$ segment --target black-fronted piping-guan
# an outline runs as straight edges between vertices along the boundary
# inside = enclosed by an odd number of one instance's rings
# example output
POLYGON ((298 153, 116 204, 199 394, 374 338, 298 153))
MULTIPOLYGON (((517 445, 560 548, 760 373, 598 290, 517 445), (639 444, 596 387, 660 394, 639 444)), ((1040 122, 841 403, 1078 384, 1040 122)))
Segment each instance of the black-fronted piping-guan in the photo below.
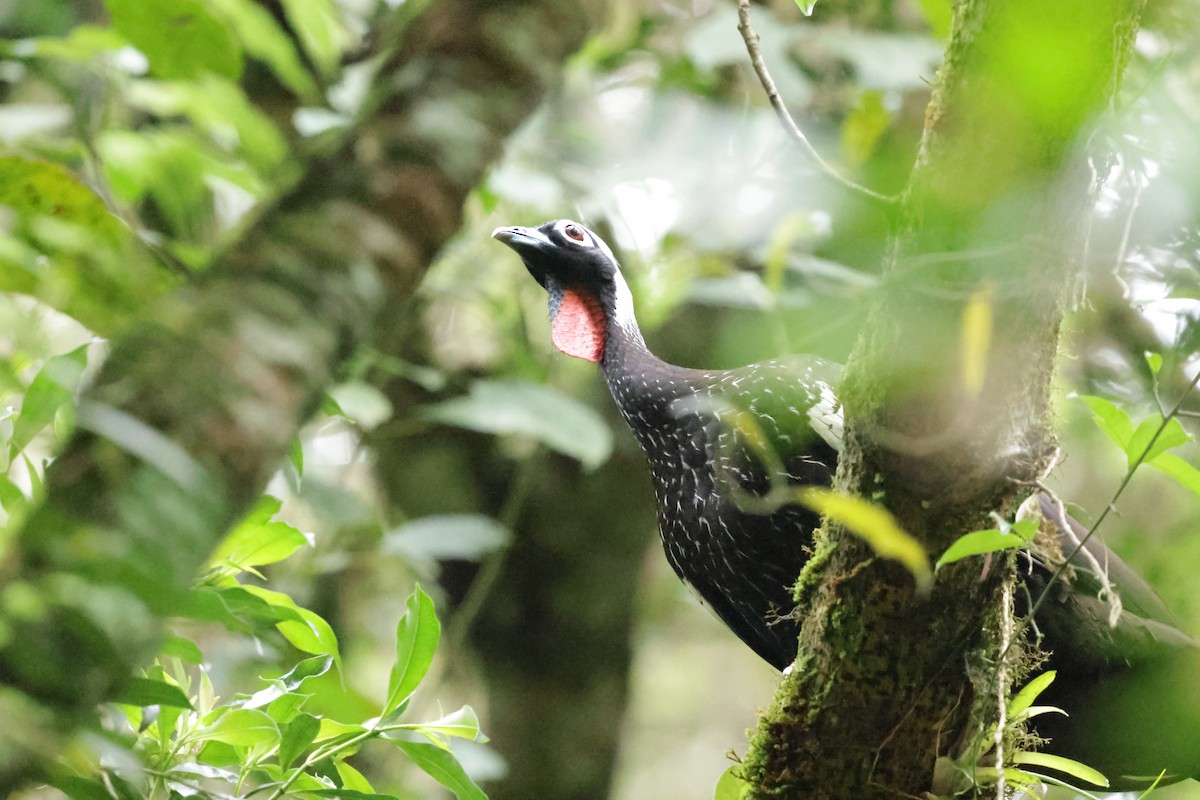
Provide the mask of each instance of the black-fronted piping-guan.
MULTIPOLYGON (((500 227, 491 235, 518 252, 529 272, 549 294, 552 340, 562 353, 598 363, 618 408, 640 444, 650 464, 664 551, 673 569, 738 637, 777 669, 785 669, 796 657, 799 622, 790 617, 792 588, 809 554, 818 517, 803 506, 787 504, 765 510, 748 501, 765 496, 776 483, 830 486, 836 468, 842 429, 841 409, 835 393, 840 368, 816 357, 789 357, 726 371, 690 370, 663 362, 648 350, 635 318, 632 296, 610 247, 588 228, 570 220, 557 220, 535 227, 500 227), (762 439, 774 455, 764 458, 762 439)), ((1049 738, 1048 751, 1084 761, 1107 775, 1114 788, 1144 786, 1165 769, 1167 781, 1200 775, 1200 644, 1179 631, 1166 607, 1147 584, 1101 543, 1093 539, 1085 545, 1096 561, 1079 554, 1071 563, 1072 580, 1055 585, 1034 619, 1058 676, 1044 700, 1068 710, 1070 717, 1050 713, 1039 717, 1038 734, 1049 738), (1106 565, 1108 577, 1124 604, 1116 626, 1108 624, 1108 606, 1099 600, 1092 563, 1106 565)), ((1046 587, 1050 572, 1038 559, 1029 557, 1026 582, 1033 597, 1046 587)), ((1070 535, 1051 523, 1069 553, 1078 522, 1070 535)), ((1046 520, 1058 518, 1048 496, 1040 500, 1046 520)))

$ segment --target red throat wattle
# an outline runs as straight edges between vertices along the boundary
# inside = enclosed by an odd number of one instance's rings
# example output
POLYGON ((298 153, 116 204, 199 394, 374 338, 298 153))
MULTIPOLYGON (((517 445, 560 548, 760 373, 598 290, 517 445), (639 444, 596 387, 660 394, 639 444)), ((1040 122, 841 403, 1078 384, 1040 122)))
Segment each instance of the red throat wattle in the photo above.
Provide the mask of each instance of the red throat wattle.
POLYGON ((568 355, 598 363, 603 355, 606 338, 606 319, 598 301, 588 293, 572 289, 565 291, 552 322, 552 340, 560 351, 568 355))

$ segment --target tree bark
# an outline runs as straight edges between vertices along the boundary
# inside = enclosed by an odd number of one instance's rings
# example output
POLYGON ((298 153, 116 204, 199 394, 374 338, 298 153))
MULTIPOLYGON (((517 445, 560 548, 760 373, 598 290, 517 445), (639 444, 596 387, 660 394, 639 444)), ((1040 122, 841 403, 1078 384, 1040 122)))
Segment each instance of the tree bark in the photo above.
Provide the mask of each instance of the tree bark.
MULTIPOLYGON (((848 429, 838 488, 882 502, 935 559, 955 538, 971 530, 993 527, 989 512, 1010 515, 1052 457, 1049 389, 1063 310, 1095 183, 1076 145, 1083 129, 1110 104, 1132 49, 1143 3, 1139 0, 1070 0, 1050 6, 1030 0, 965 0, 956 6, 951 38, 927 114, 921 151, 902 204, 902 222, 885 275, 886 289, 859 339, 842 387, 848 429)), ((866 545, 827 522, 816 563, 797 586, 803 622, 797 663, 761 721, 743 770, 755 797, 860 798, 915 796, 930 790, 937 757, 961 755, 971 738, 995 720, 1007 686, 997 683, 1005 588, 1014 580, 1012 565, 1001 557, 981 572, 978 560, 942 569, 929 596, 919 596, 909 575, 891 563, 874 561, 866 545)), ((1010 658, 1004 669, 1012 676, 1023 667, 1010 658)))
POLYGON ((79 406, 79 430, 47 474, 47 495, 10 543, 0 574, 0 741, 0 786, 8 790, 39 771, 69 733, 93 717, 94 704, 110 696, 154 653, 164 615, 173 612, 218 539, 254 501, 349 354, 373 338, 380 312, 395 313, 431 259, 459 226, 462 202, 501 148, 504 138, 532 111, 563 60, 581 45, 603 3, 442 1, 408 24, 406 3, 394 13, 397 54, 379 73, 366 117, 347 136, 309 157, 303 179, 250 225, 242 237, 217 259, 202 283, 164 299, 120 342, 79 406))

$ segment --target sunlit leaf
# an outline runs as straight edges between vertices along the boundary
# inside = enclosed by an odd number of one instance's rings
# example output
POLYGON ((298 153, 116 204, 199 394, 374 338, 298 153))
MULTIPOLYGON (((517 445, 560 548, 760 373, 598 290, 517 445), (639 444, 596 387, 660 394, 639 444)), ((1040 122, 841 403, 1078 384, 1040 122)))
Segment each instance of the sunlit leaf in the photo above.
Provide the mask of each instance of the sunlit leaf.
POLYGON ((811 16, 817 2, 817 0, 795 0, 797 7, 807 16, 811 16))
POLYGON ((1147 463, 1153 467, 1169 475, 1186 488, 1200 497, 1200 470, 1180 457, 1169 453, 1162 453, 1147 463))
POLYGON ((994 285, 986 280, 979 289, 973 292, 963 310, 960 346, 960 365, 962 386, 972 396, 977 395, 983 388, 991 344, 993 321, 993 305, 994 285))
POLYGON ((1155 352, 1147 351, 1143 354, 1147 364, 1153 375, 1158 375, 1161 370, 1163 363, 1163 358, 1161 354, 1155 352))
POLYGON ((1125 450, 1134 432, 1133 424, 1125 412, 1106 399, 1095 396, 1080 396, 1080 398, 1090 409, 1097 424, 1121 450, 1125 450))
POLYGON ((297 33, 308 54, 325 75, 330 76, 334 74, 341 60, 341 49, 347 32, 341 21, 338 5, 332 0, 282 0, 282 5, 293 30, 297 33))
POLYGON ((744 790, 749 785, 741 778, 739 765, 734 765, 729 767, 721 774, 714 789, 714 800, 741 800, 744 790))
POLYGON ((191 734, 195 740, 213 740, 237 747, 248 747, 264 742, 279 740, 279 731, 277 725, 268 715, 261 711, 250 709, 230 709, 218 717, 214 723, 191 734))
POLYGON ((204 662, 203 653, 195 643, 189 639, 169 633, 164 639, 158 651, 164 656, 178 658, 185 662, 195 665, 204 662))
POLYGON ((458 800, 487 800, 486 796, 465 772, 453 753, 431 744, 393 740, 394 744, 406 753, 409 759, 437 781, 452 791, 458 800))
POLYGON ((374 789, 368 780, 356 769, 343 761, 337 761, 336 764, 338 775, 342 782, 342 789, 361 792, 366 796, 370 796, 374 794, 374 789))
POLYGON ((287 768, 313 743, 320 729, 320 721, 314 716, 307 714, 301 714, 296 717, 284 727, 279 747, 278 759, 281 766, 287 768))
POLYGON ((236 81, 241 76, 243 64, 241 48, 229 27, 200 0, 105 0, 114 28, 147 56, 154 74, 167 79, 199 77, 209 71, 236 81))
POLYGON ((610 429, 592 408, 550 388, 531 383, 487 381, 475 381, 468 396, 454 399, 425 409, 424 416, 442 423, 489 433, 531 436, 559 452, 577 459, 587 468, 593 469, 605 461, 611 452, 612 438, 610 429))
POLYGON ((822 515, 834 520, 864 540, 878 555, 899 561, 913 576, 920 590, 925 592, 932 583, 932 573, 926 553, 920 543, 902 528, 887 510, 864 499, 826 489, 813 487, 798 492, 798 501, 822 515))
POLYGON ((1056 676, 1056 671, 1048 671, 1038 675, 1027 683, 1008 703, 1008 716, 1012 718, 1018 717, 1031 707, 1033 703, 1053 682, 1056 676))
POLYGON ((1012 754, 1012 761, 1017 764, 1049 768, 1100 787, 1107 787, 1109 783, 1106 777, 1098 771, 1077 761, 1048 753, 1019 751, 1012 754))
POLYGON ((208 0, 212 9, 226 20, 239 39, 248 55, 268 65, 278 78, 301 99, 310 102, 318 102, 318 90, 312 77, 304 66, 291 40, 267 10, 252 0, 208 0))
POLYGON ((396 656, 390 675, 387 698, 381 716, 386 716, 396 710, 412 693, 424 677, 430 666, 440 638, 440 624, 437 618, 432 600, 418 585, 406 602, 407 610, 400 620, 397 629, 396 656))
POLYGON ((967 557, 1021 547, 1031 541, 1037 532, 1036 525, 1030 520, 1022 520, 1007 530, 991 529, 971 532, 964 535, 951 544, 935 564, 935 570, 945 565, 967 557))
POLYGON ((189 709, 193 708, 188 698, 178 686, 162 681, 145 678, 131 678, 119 694, 112 698, 112 702, 138 706, 146 706, 157 705, 189 709))
POLYGON ((464 706, 458 710, 437 720, 424 723, 415 723, 395 726, 396 729, 411 730, 420 733, 428 738, 438 747, 448 748, 445 738, 457 738, 486 743, 487 737, 481 732, 479 718, 470 706, 464 706))
POLYGON ((1164 424, 1161 417, 1153 416, 1142 421, 1137 427, 1127 443, 1125 450, 1130 467, 1140 462, 1150 462, 1166 451, 1190 441, 1191 437, 1183 427, 1177 418, 1172 417, 1164 424))
POLYGON ((364 429, 369 430, 390 419, 393 414, 391 403, 378 389, 366 383, 357 381, 341 384, 332 388, 329 393, 337 405, 340 414, 351 420, 364 429))
POLYGON ((39 432, 51 423, 60 409, 71 402, 73 392, 77 388, 87 363, 87 344, 66 354, 50 358, 31 383, 24 396, 20 413, 14 420, 10 444, 13 456, 23 450, 39 432))
POLYGON ((293 646, 302 651, 317 655, 327 655, 332 657, 340 670, 341 662, 337 639, 330 625, 316 613, 297 605, 288 595, 252 585, 244 585, 244 590, 264 600, 273 607, 280 608, 294 612, 300 619, 277 622, 276 627, 293 646))
POLYGON ((274 497, 264 496, 246 518, 233 529, 220 544, 210 559, 210 563, 227 563, 239 569, 243 569, 277 562, 283 560, 308 543, 307 537, 300 531, 285 523, 270 520, 281 509, 281 502, 274 497))
POLYGON ((408 522, 385 535, 383 545, 384 551, 399 553, 410 559, 450 559, 479 560, 486 554, 506 546, 511 540, 511 532, 494 518, 472 514, 449 514, 424 517, 408 522))

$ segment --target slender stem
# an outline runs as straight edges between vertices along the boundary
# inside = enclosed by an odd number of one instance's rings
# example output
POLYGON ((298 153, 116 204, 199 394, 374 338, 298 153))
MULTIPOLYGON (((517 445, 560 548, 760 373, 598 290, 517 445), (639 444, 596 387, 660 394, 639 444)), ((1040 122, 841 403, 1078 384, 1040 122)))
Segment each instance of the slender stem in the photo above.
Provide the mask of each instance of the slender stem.
POLYGON ((1162 421, 1146 445, 1144 449, 1131 464, 1112 498, 1076 546, 1062 561, 1056 569, 1030 610, 1027 619, 1032 619, 1048 597, 1052 588, 1073 559, 1077 556, 1107 517, 1130 482, 1135 472, 1143 463, 1159 437, 1173 418, 1177 416, 1183 404, 1192 391, 1200 384, 1200 369, 1196 374, 1177 400, 1170 412, 1163 417, 1162 421))
POLYGON ((897 202, 897 198, 876 192, 844 177, 831 165, 825 161, 790 115, 769 72, 759 46, 760 38, 754 31, 750 23, 750 0, 739 0, 739 22, 738 29, 744 41, 754 69, 770 101, 786 132, 805 149, 810 157, 823 173, 850 189, 874 200, 889 204, 897 202))

